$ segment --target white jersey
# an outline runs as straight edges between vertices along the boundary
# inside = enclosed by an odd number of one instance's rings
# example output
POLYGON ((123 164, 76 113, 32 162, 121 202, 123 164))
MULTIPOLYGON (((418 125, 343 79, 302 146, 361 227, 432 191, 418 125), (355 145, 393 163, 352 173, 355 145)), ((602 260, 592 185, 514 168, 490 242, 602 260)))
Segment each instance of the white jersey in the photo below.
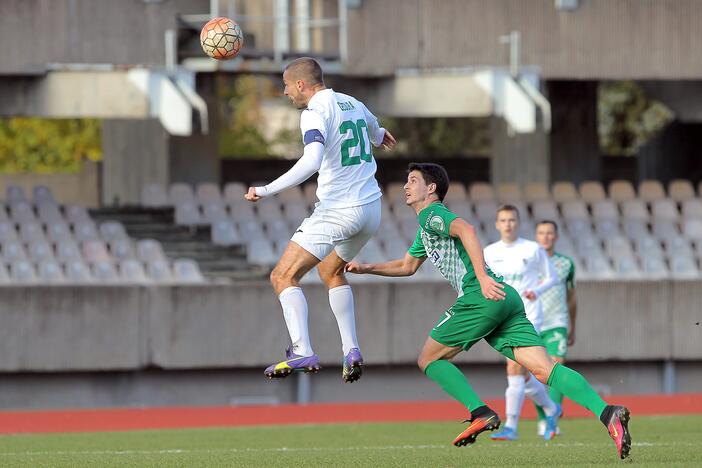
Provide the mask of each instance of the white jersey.
POLYGON ((557 282, 557 276, 545 250, 536 243, 519 237, 517 240, 510 244, 499 241, 489 245, 484 250, 485 262, 494 273, 502 276, 505 282, 514 288, 519 293, 523 300, 527 317, 539 333, 542 321, 542 309, 539 296, 557 282), (525 291, 532 291, 537 295, 537 299, 532 301, 524 297, 525 291))
POLYGON ((379 127, 377 119, 366 107, 363 103, 350 96, 336 92, 332 89, 325 89, 314 94, 301 116, 300 125, 305 145, 319 140, 324 146, 324 153, 318 177, 317 196, 324 208, 341 208, 365 205, 381 197, 382 193, 375 178, 377 166, 372 154, 372 146, 380 146, 384 136, 384 130, 379 127))

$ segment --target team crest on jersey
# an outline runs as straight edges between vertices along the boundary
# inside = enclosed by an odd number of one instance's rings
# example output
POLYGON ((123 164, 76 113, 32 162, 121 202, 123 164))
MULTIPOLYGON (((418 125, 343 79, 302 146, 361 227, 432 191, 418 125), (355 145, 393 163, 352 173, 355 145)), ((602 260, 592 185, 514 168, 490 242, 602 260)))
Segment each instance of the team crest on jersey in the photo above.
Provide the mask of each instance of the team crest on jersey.
POLYGON ((431 259, 432 263, 437 264, 441 259, 441 255, 437 250, 433 250, 429 255, 430 259, 431 259))
POLYGON ((433 216, 429 221, 429 226, 433 229, 440 232, 443 232, 445 228, 444 220, 439 216, 433 216))

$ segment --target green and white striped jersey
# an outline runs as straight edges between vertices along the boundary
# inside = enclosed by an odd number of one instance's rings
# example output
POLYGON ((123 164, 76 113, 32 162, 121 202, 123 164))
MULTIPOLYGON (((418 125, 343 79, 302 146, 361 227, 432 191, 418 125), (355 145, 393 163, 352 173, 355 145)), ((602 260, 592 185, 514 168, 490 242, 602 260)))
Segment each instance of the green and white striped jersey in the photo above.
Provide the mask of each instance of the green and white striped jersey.
POLYGON ((569 314, 567 302, 567 290, 575 287, 575 267, 572 259, 555 251, 550 259, 556 271, 558 279, 558 283, 554 286, 546 291, 540 296, 543 312, 543 320, 541 331, 557 328, 569 328, 569 314))

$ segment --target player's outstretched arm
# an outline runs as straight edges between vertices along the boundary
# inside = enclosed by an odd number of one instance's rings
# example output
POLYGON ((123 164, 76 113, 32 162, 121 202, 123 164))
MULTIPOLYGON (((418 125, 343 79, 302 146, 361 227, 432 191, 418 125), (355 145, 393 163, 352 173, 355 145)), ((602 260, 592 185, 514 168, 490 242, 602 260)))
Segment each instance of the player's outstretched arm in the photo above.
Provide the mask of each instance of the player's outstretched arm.
POLYGON ((346 272, 358 274, 372 274, 381 276, 398 277, 410 276, 415 274, 426 258, 426 257, 419 258, 406 254, 404 258, 398 259, 383 263, 373 264, 362 264, 355 262, 348 263, 345 268, 346 272))
POLYGON ((459 238, 470 258, 474 270, 481 287, 481 290, 485 298, 497 301, 505 299, 504 287, 487 274, 485 267, 485 262, 481 245, 473 226, 461 218, 456 218, 451 223, 449 227, 449 232, 450 236, 459 238))

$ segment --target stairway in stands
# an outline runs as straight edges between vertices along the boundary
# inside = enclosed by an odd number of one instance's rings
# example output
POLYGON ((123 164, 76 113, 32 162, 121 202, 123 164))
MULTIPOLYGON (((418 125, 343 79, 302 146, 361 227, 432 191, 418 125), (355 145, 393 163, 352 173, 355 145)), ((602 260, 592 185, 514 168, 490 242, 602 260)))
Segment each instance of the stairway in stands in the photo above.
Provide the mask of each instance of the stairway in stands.
POLYGON ((203 274, 212 280, 222 280, 261 279, 266 278, 268 271, 248 264, 246 260, 246 253, 243 246, 217 246, 210 241, 210 226, 195 227, 175 226, 173 209, 150 209, 139 207, 120 207, 118 208, 102 208, 90 211, 91 217, 98 223, 108 220, 118 221, 123 224, 129 236, 134 240, 149 239, 158 240, 162 245, 164 252, 171 261, 180 258, 189 258, 197 261, 203 274))

